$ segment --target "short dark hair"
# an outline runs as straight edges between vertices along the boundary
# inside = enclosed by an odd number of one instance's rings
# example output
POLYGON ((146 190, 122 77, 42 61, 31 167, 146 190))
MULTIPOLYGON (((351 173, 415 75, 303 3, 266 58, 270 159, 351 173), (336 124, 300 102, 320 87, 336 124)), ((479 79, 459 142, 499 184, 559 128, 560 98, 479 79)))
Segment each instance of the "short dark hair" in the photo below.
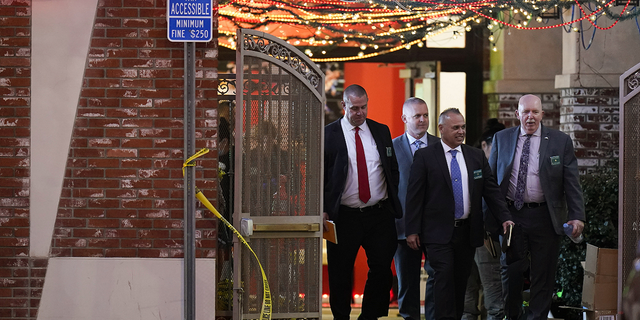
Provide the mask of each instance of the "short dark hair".
POLYGON ((505 125, 501 123, 496 118, 492 118, 487 120, 487 122, 485 126, 485 130, 481 135, 478 144, 479 147, 483 141, 488 145, 492 145, 493 136, 498 132, 504 129, 505 129, 505 125))
POLYGON ((361 86, 356 84, 352 84, 345 89, 343 93, 343 101, 346 102, 350 102, 351 97, 359 97, 368 96, 366 90, 361 86))
POLYGON ((451 113, 461 115, 461 113, 459 109, 457 108, 449 108, 443 111, 442 111, 439 117, 438 124, 443 124, 445 117, 449 117, 450 112, 451 113))

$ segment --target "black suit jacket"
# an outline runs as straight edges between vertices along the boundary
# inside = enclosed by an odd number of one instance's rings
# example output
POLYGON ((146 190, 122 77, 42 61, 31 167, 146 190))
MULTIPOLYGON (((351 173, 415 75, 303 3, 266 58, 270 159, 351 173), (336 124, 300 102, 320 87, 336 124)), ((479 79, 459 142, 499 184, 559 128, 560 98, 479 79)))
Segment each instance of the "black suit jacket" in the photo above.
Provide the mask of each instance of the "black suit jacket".
MULTIPOLYGON (((410 175, 411 167, 413 160, 413 156, 407 133, 403 133, 403 134, 393 139, 394 149, 396 153, 399 167, 400 176, 398 190, 398 196, 403 212, 405 213, 407 188, 410 175)), ((405 219, 406 215, 399 219, 396 219, 396 230, 398 235, 398 239, 401 240, 406 239, 405 230, 405 219)), ((427 146, 438 143, 441 139, 427 133, 427 146)))
MULTIPOLYGON (((406 235, 418 234, 422 243, 446 244, 451 241, 454 231, 454 216, 455 206, 451 179, 442 144, 436 143, 425 148, 418 150, 415 154, 408 185, 406 203, 406 235)), ((492 174, 491 169, 482 150, 468 146, 461 145, 468 173, 470 200, 470 213, 468 219, 471 226, 470 231, 470 245, 477 247, 483 245, 484 233, 483 223, 482 202, 483 197, 498 221, 503 222, 512 219, 505 201, 492 174)))
MULTIPOLYGON (((334 220, 338 217, 340 203, 346 182, 349 160, 347 147, 341 124, 341 118, 325 126, 324 173, 324 211, 328 213, 330 219, 334 220)), ((402 215, 401 207, 397 197, 399 176, 398 166, 389 129, 386 125, 367 119, 367 125, 371 131, 378 150, 385 177, 387 187, 388 201, 384 202, 388 209, 396 218, 400 218, 402 215)))

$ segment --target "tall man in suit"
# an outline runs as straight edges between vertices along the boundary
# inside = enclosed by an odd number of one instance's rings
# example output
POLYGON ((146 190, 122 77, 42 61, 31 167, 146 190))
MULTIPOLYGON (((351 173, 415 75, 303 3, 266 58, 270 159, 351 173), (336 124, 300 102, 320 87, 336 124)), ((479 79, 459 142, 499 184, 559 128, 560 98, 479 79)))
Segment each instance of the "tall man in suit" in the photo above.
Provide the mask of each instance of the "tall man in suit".
POLYGON ((336 223, 337 244, 327 242, 327 251, 331 309, 335 320, 348 320, 350 315, 354 263, 360 247, 364 248, 369 269, 359 319, 368 320, 388 315, 392 278, 391 263, 397 246, 394 219, 402 216, 402 210, 397 196, 399 175, 397 162, 389 129, 386 125, 367 119, 368 97, 365 89, 358 85, 351 85, 344 90, 342 104, 345 116, 325 127, 324 188, 324 219, 332 220, 336 223))
POLYGON ((544 113, 540 99, 533 95, 525 95, 520 99, 516 115, 520 121, 520 126, 500 131, 495 135, 489 162, 499 184, 503 196, 507 198, 509 209, 516 224, 513 232, 511 246, 502 257, 502 264, 507 268, 503 276, 503 293, 506 299, 505 312, 508 319, 520 319, 522 312, 522 300, 523 272, 530 266, 531 291, 527 319, 532 320, 547 319, 554 288, 560 238, 563 233, 563 222, 573 226, 573 236, 579 236, 583 230, 585 217, 583 197, 579 179, 576 159, 571 138, 562 132, 544 127, 540 123, 544 113))
MULTIPOLYGON (((396 220, 396 228, 398 236, 398 246, 394 258, 398 282, 398 302, 400 315, 407 320, 420 320, 420 273, 423 251, 425 251, 425 267, 428 277, 425 293, 425 320, 434 320, 433 283, 434 285, 433 270, 429 264, 426 254, 426 250, 413 250, 407 244, 405 232, 405 215, 401 218, 396 220)), ((439 143, 440 139, 427 133, 429 126, 429 111, 426 102, 419 98, 413 97, 406 100, 403 106, 402 120, 406 125, 406 132, 393 140, 393 145, 396 152, 400 173, 400 180, 398 190, 398 196, 404 213, 405 208, 407 189, 414 152, 431 144, 439 143)))
POLYGON ((501 222, 505 230, 513 223, 503 197, 493 177, 487 160, 480 149, 462 145, 466 134, 466 126, 464 120, 458 109, 452 108, 442 112, 439 118, 439 128, 442 140, 416 152, 411 170, 406 201, 406 226, 407 244, 416 251, 422 246, 426 246, 430 263, 435 272, 435 317, 439 320, 462 319, 466 287, 474 257, 476 247, 483 245, 484 234, 482 204, 483 198, 497 220, 501 222))

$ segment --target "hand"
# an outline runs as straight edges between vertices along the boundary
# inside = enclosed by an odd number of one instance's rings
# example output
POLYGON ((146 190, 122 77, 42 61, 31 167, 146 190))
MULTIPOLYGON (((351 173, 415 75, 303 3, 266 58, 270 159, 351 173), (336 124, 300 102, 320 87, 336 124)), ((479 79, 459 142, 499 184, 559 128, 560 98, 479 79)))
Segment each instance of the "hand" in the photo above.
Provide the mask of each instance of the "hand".
POLYGON ((408 235, 406 239, 408 246, 414 250, 419 250, 420 248, 420 240, 418 235, 417 234, 408 235))
POLYGON ((516 224, 512 221, 510 220, 506 220, 508 221, 503 222, 502 227, 503 225, 503 234, 506 234, 508 230, 508 228, 510 225, 513 226, 516 224))
POLYGON ((582 232, 584 228, 584 223, 580 220, 571 220, 566 223, 573 226, 572 237, 573 238, 575 238, 579 236, 582 232))
POLYGON ((329 216, 328 213, 324 212, 323 213, 323 230, 329 230, 329 225, 327 224, 327 220, 329 220, 329 216))

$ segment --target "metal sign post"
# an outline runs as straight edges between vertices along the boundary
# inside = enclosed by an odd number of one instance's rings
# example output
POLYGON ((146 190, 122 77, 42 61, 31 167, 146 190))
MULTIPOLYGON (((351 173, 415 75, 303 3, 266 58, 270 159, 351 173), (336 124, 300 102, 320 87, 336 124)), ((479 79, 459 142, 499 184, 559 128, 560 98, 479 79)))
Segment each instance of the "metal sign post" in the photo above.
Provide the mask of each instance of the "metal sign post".
MULTIPOLYGON (((213 0, 167 0, 167 37, 170 42, 184 42, 184 161, 196 153, 195 146, 195 42, 210 42, 213 37, 213 0)), ((184 320, 195 320, 196 312, 195 263, 196 254, 195 249, 195 209, 196 205, 195 196, 195 166, 187 166, 184 173, 184 291, 184 320)))
MULTIPOLYGON (((195 318, 195 221, 195 166, 188 166, 185 171, 184 180, 184 291, 184 320, 195 320, 195 318)), ((195 43, 191 42, 185 42, 184 47, 185 54, 184 93, 184 158, 185 160, 195 154, 195 43)))

